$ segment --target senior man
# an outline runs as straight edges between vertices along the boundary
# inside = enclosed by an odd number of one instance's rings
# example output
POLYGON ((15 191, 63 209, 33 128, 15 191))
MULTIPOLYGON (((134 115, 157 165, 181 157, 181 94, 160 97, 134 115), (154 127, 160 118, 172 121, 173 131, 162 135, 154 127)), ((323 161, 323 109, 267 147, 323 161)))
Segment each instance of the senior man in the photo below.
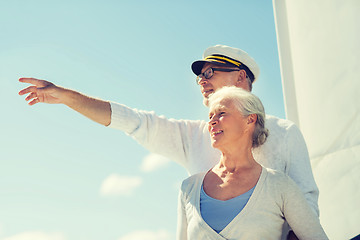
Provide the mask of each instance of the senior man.
MULTIPOLYGON (((132 137, 150 151, 168 157, 186 168, 189 174, 193 174, 206 171, 213 167, 218 160, 220 155, 219 151, 211 147, 210 138, 207 128, 207 122, 199 120, 176 120, 158 116, 154 113, 133 109, 121 104, 90 97, 76 91, 58 86, 50 82, 33 78, 19 78, 20 82, 33 84, 20 91, 20 95, 28 94, 25 100, 29 101, 29 105, 33 105, 39 102, 64 104, 87 117, 103 125, 123 131, 132 137)), ((267 167, 284 172, 296 182, 303 192, 314 213, 318 215, 318 190, 313 176, 306 145, 302 135, 298 128, 290 121, 267 115, 266 120, 266 126, 269 130, 270 134, 265 144, 253 151, 255 160, 267 167)), ((192 65, 192 69, 195 74, 203 96, 204 104, 207 105, 208 96, 223 86, 235 86, 240 87, 248 91, 252 91, 252 85, 257 79, 259 75, 259 68, 255 61, 245 52, 239 49, 221 45, 216 45, 205 50, 203 60, 195 61, 192 65)))

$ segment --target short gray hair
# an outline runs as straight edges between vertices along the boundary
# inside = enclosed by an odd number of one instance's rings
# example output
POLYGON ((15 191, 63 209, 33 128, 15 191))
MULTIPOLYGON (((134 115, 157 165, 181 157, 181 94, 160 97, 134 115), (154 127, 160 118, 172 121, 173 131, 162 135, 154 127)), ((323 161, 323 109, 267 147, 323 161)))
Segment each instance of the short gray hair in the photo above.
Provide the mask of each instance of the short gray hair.
POLYGON ((238 87, 233 86, 227 87, 222 88, 218 90, 213 94, 209 98, 209 106, 219 103, 223 100, 231 100, 239 111, 243 116, 248 116, 252 114, 257 114, 257 119, 253 135, 253 139, 252 146, 254 148, 259 146, 266 142, 269 132, 265 127, 265 111, 262 103, 258 97, 251 93, 238 87))
POLYGON ((247 74, 246 77, 246 78, 250 92, 252 91, 252 84, 253 82, 247 74))

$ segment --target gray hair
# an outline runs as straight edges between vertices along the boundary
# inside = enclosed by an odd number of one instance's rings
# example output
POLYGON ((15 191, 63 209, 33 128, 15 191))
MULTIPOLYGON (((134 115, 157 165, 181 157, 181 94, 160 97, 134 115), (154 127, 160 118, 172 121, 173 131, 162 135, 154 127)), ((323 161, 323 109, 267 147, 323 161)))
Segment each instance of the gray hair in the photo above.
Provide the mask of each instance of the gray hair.
POLYGON ((248 75, 246 73, 246 78, 250 92, 252 91, 252 81, 248 75))
POLYGON ((265 127, 265 111, 262 103, 258 97, 251 93, 247 91, 240 88, 233 86, 228 87, 224 87, 218 90, 213 94, 209 98, 209 106, 219 103, 223 100, 231 100, 239 111, 243 116, 248 116, 252 114, 257 114, 257 120, 255 124, 255 128, 253 133, 252 146, 254 148, 264 144, 268 136, 269 132, 265 127))

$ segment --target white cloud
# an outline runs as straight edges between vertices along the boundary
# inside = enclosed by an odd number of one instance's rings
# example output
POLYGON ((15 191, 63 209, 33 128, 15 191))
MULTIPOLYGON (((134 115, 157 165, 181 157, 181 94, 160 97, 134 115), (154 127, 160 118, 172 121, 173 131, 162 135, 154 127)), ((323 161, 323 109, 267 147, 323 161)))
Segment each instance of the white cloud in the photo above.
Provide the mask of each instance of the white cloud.
POLYGON ((65 240, 63 234, 59 233, 47 233, 39 231, 33 231, 31 232, 26 232, 14 235, 9 237, 1 238, 1 240, 65 240))
POLYGON ((158 169, 166 165, 167 165, 170 160, 160 155, 152 153, 150 153, 144 158, 142 163, 140 167, 141 171, 146 172, 150 172, 158 169))
POLYGON ((117 240, 170 240, 174 238, 171 238, 171 234, 167 231, 165 230, 151 231, 145 230, 141 230, 143 231, 138 231, 132 232, 121 237, 117 240))
POLYGON ((117 174, 113 174, 109 176, 103 181, 100 191, 100 194, 103 196, 124 195, 131 195, 135 189, 135 188, 139 187, 142 183, 142 179, 140 177, 134 176, 121 176, 117 174))

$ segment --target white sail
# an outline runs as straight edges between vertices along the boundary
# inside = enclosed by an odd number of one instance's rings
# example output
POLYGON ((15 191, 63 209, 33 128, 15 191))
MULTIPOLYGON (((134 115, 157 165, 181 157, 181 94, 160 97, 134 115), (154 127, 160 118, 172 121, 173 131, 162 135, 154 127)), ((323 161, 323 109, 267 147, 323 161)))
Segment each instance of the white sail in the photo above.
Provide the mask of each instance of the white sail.
POLYGON ((319 203, 321 223, 330 239, 348 239, 360 234, 360 67, 360 0, 303 0, 299 1, 289 0, 273 0, 274 11, 278 42, 280 62, 287 118, 298 124, 305 138, 308 148, 315 178, 320 190, 319 203))

